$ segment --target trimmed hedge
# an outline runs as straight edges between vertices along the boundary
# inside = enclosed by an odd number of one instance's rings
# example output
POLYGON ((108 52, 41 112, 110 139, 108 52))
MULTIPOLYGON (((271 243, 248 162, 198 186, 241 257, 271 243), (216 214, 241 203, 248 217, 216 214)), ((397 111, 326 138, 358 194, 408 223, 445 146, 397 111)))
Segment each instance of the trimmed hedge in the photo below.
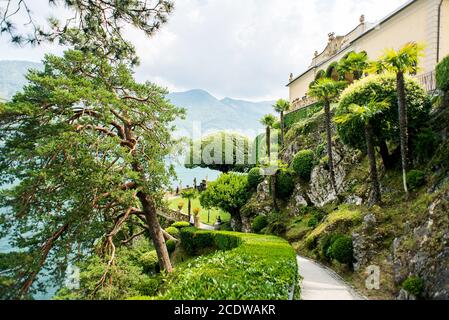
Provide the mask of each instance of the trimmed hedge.
POLYGON ((295 250, 283 239, 273 236, 214 231, 199 230, 194 228, 186 228, 181 231, 182 245, 192 251, 209 247, 220 250, 212 254, 198 257, 178 266, 175 270, 167 279, 164 293, 155 298, 165 300, 287 300, 291 289, 298 284, 298 272, 295 250))
POLYGON ((446 56, 436 67, 436 77, 437 87, 444 92, 449 92, 449 56, 446 56))
POLYGON ((165 229, 165 231, 170 235, 175 238, 179 238, 180 234, 180 230, 178 228, 171 226, 165 229))
POLYGON ((288 130, 296 123, 302 120, 306 119, 310 117, 322 109, 322 105, 318 103, 317 103, 310 106, 296 110, 285 115, 284 120, 284 125, 286 130, 288 130))
POLYGON ((354 259, 353 254, 353 247, 352 238, 349 236, 341 236, 334 240, 332 244, 330 249, 332 258, 336 259, 337 261, 341 263, 350 264, 352 263, 354 259))
POLYGON ((188 227, 190 227, 190 223, 188 222, 182 221, 178 221, 180 222, 176 222, 171 225, 171 227, 174 227, 180 229, 188 227))
POLYGON ((293 170, 303 179, 307 181, 309 181, 311 176, 311 173, 313 169, 314 165, 314 152, 311 150, 302 150, 296 154, 293 160, 292 165, 293 170))
POLYGON ((172 239, 166 241, 166 245, 168 253, 170 254, 174 252, 176 248, 176 241, 172 239))

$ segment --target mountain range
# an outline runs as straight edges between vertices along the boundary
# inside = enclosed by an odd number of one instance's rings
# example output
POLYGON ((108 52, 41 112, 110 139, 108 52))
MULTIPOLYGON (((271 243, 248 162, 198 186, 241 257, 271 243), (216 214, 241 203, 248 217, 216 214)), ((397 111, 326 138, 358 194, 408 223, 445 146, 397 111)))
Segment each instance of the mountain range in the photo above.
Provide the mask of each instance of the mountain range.
MULTIPOLYGON (((229 98, 218 99, 206 91, 199 89, 195 89, 183 92, 174 92, 169 94, 168 97, 175 106, 181 107, 186 109, 186 119, 178 119, 175 123, 178 129, 178 132, 184 135, 192 133, 193 123, 201 123, 201 132, 206 133, 211 131, 224 130, 238 131, 254 138, 263 128, 259 121, 262 116, 268 113, 273 113, 272 106, 274 102, 270 101, 254 102, 229 98)), ((26 84, 25 74, 29 68, 39 69, 43 68, 41 64, 27 61, 0 61, 0 98, 9 99, 26 84)))

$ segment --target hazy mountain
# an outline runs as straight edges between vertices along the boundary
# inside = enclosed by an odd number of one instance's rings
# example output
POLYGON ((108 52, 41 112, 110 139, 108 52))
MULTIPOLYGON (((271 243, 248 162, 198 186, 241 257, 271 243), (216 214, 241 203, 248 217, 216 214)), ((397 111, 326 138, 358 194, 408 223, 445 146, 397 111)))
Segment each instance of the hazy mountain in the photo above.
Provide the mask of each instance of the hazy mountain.
POLYGON ((29 69, 41 69, 42 65, 38 63, 31 62, 25 61, 0 61, 0 99, 9 99, 19 90, 23 87, 26 83, 25 75, 29 69))
MULTIPOLYGON (((176 120, 177 128, 182 132, 192 132, 193 122, 201 122, 201 128, 203 133, 207 131, 216 130, 236 130, 253 137, 263 129, 258 120, 265 114, 273 112, 272 105, 274 101, 253 102, 228 98, 220 100, 203 90, 196 89, 184 92, 177 92, 171 93, 167 96, 176 106, 185 108, 187 112, 186 120, 176 120)), ((42 64, 25 61, 0 61, 0 98, 9 99, 26 84, 25 74, 29 68, 42 69, 42 64)))

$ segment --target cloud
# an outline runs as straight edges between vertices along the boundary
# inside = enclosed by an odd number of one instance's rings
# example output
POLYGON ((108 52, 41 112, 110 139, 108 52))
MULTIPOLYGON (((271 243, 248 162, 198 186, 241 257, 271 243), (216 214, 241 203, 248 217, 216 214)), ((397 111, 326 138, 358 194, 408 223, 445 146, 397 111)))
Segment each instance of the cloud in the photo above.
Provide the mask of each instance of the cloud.
MULTIPOLYGON (((288 96, 288 90, 284 87, 290 72, 297 74, 308 66, 315 51, 324 49, 329 31, 343 34, 355 27, 361 14, 365 14, 368 21, 375 21, 386 15, 405 2, 405 0, 203 0, 175 0, 176 9, 169 21, 157 35, 148 40, 140 31, 128 30, 128 36, 135 43, 142 63, 136 72, 137 79, 155 81, 175 91, 196 88, 204 89, 219 97, 231 96, 235 98, 258 99, 271 99, 288 96)), ((21 59, 40 60, 45 50, 58 51, 53 48, 22 50, 14 49, 9 45, 5 48, 7 40, 1 39, 0 59, 16 58, 21 59)))

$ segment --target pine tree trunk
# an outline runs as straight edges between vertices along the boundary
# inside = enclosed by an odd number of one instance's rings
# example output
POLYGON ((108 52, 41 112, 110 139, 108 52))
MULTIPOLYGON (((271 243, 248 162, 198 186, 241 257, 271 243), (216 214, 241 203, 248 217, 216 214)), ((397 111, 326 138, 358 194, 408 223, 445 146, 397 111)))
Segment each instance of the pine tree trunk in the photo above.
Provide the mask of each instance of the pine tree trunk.
POLYGON ((142 210, 145 216, 146 221, 149 228, 149 232, 156 250, 159 261, 159 264, 162 269, 169 273, 173 271, 165 241, 157 215, 155 206, 152 200, 148 195, 141 191, 137 195, 142 205, 142 210))
POLYGON ((281 145, 283 148, 284 144, 284 136, 285 132, 284 119, 284 113, 285 112, 281 111, 280 115, 281 135, 281 145))
POLYGON ((335 194, 337 194, 337 190, 336 185, 334 167, 333 160, 332 145, 332 141, 331 120, 330 103, 327 101, 324 102, 326 120, 325 121, 326 130, 327 142, 328 165, 329 167, 330 177, 332 189, 334 190, 335 194))
POLYGON ((403 176, 403 181, 404 191, 408 194, 407 182, 408 160, 408 133, 407 114, 406 103, 404 74, 398 71, 397 78, 397 88, 399 111, 400 139, 401 153, 402 170, 403 176))
POLYGON ((371 180, 373 197, 372 199, 374 203, 381 203, 381 194, 379 182, 378 177, 378 172, 376 162, 375 150, 373 141, 374 137, 373 129, 371 124, 367 123, 365 127, 365 135, 367 147, 367 152, 369 160, 370 168, 370 176, 371 180))

